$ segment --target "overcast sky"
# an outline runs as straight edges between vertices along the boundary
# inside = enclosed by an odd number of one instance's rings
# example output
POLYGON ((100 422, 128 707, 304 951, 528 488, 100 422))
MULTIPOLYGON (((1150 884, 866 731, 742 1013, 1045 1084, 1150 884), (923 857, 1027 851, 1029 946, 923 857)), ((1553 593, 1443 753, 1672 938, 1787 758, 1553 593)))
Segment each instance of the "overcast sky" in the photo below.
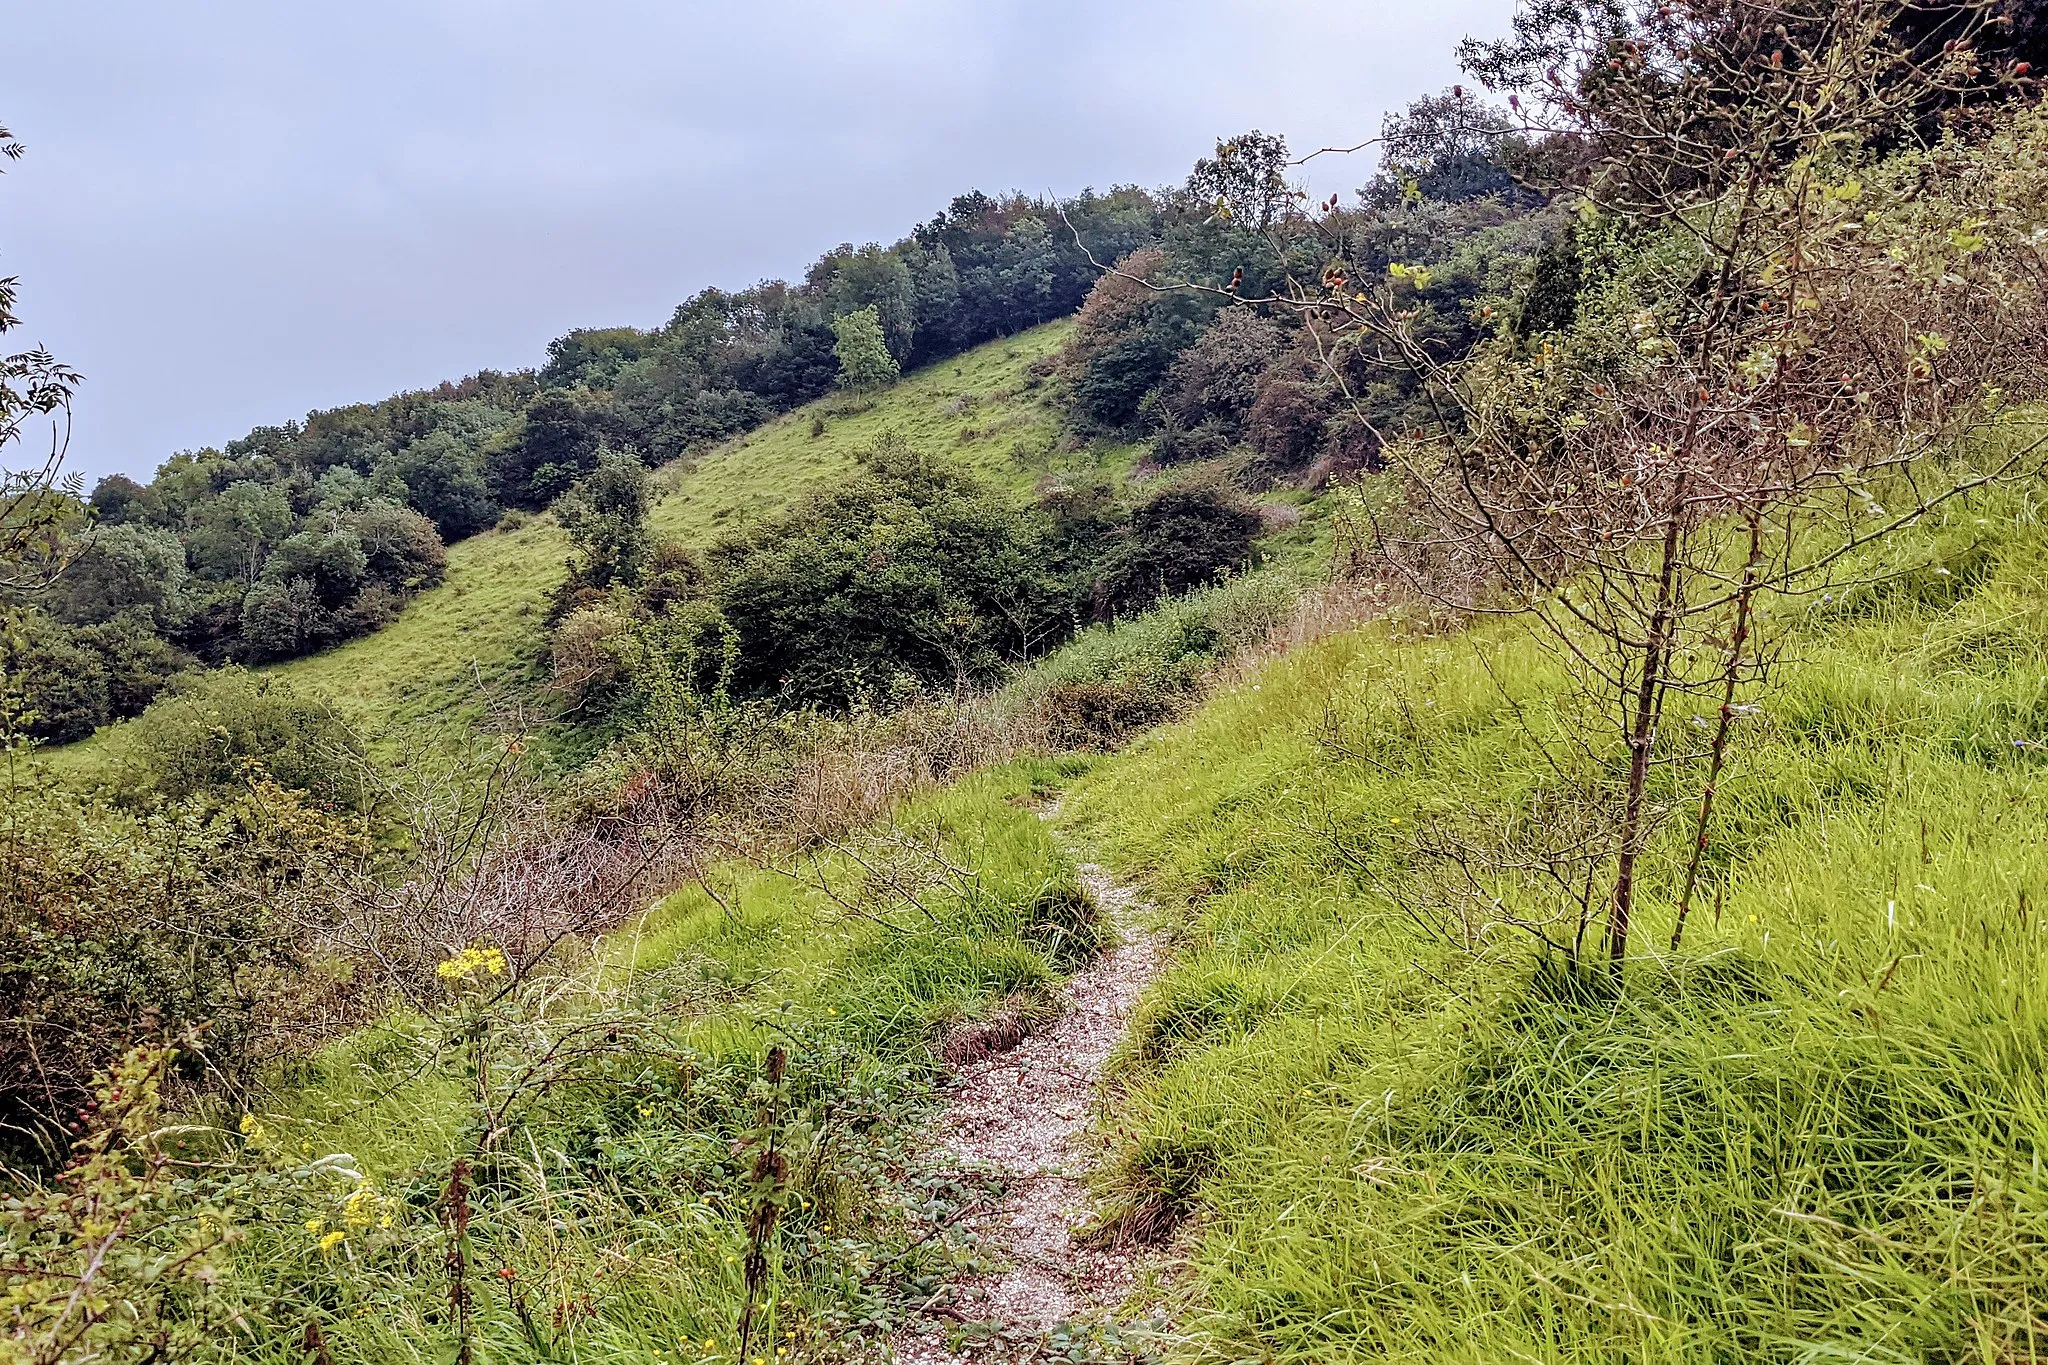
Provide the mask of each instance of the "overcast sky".
MULTIPOLYGON (((657 323, 696 289, 793 276, 835 242, 893 241, 965 189, 1048 191, 1177 181, 1217 137, 1254 127, 1286 134, 1298 151, 1372 136, 1386 110, 1455 80, 1455 41, 1504 29, 1513 0, 819 0, 367 0, 325 6, 264 0, 68 0, 61 5, 8 4, 0 118, 30 150, 0 181, 0 273, 21 276, 24 326, 10 342, 45 342, 88 376, 76 410, 72 468, 146 475, 170 452, 224 442, 257 425, 470 373, 537 364, 549 339, 575 326, 657 323)), ((1372 168, 1357 157, 1315 162, 1319 192, 1350 191, 1372 168)))

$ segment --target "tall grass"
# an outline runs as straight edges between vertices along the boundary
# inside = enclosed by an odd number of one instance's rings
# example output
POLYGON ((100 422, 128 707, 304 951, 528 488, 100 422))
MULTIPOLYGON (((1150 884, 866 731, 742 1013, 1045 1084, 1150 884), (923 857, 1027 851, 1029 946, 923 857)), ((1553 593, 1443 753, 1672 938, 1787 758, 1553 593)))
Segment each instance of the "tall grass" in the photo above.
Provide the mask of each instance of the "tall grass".
POLYGON ((1028 807, 1064 770, 1029 763, 987 772, 903 807, 889 826, 783 869, 736 863, 677 893, 593 949, 583 967, 501 999, 487 963, 451 977, 449 1010, 434 1018, 394 1016, 287 1070, 228 1146, 267 1172, 243 1206, 221 1212, 238 1236, 217 1288, 237 1329, 216 1334, 220 1359, 302 1362, 313 1334, 335 1362, 449 1361, 462 1335, 450 1292, 463 1285, 476 1360, 736 1360, 741 1312, 753 1301, 754 1354, 766 1360, 827 1358, 881 1333, 966 1255, 947 1220, 980 1192, 949 1170, 911 1161, 910 1146, 948 1031, 995 1011, 1038 1008, 1073 960, 1065 949, 1079 895, 1072 868, 1028 807), (762 1198, 778 1200, 778 1218, 752 1216, 762 1198), (757 1160, 770 1145, 787 1164, 757 1160))
MULTIPOLYGON (((1438 635, 1391 620, 1286 657, 1084 777, 1064 810, 1114 864, 1153 883, 1177 912, 1183 948, 1148 999, 1118 1065, 1130 1087, 1113 1145, 1113 1192, 1126 1203, 1201 1217, 1194 1236, 1183 1354, 1203 1359, 1502 1361, 2013 1361, 2048 1355, 2048 1017, 2044 763, 2048 761, 2048 543, 2017 496, 1960 512, 1897 550, 1881 583, 1786 609, 1787 648, 1763 711, 1744 725, 1711 851, 1716 886, 1679 955, 1638 958, 1618 990, 1569 975, 1508 920, 1538 913, 1532 881, 1482 877, 1489 907, 1428 849, 1574 817, 1575 775, 1540 754, 1536 737, 1566 733, 1576 705, 1553 657, 1507 627, 1438 635)), ((1647 942, 1667 935, 1689 828, 1674 818, 1659 835, 1647 942)))

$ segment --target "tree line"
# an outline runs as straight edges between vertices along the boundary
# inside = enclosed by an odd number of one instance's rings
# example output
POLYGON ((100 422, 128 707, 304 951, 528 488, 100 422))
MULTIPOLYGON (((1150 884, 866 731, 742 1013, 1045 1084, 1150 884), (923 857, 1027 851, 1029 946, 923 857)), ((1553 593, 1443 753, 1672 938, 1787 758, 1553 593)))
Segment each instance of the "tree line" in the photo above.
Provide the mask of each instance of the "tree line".
POLYGON ((54 593, 13 593, 19 613, 4 648, 33 736, 62 742, 145 707, 173 675, 193 667, 290 659, 376 629, 443 573, 444 545, 494 527, 507 511, 547 508, 617 454, 652 467, 736 434, 843 385, 870 389, 898 372, 1073 312, 1095 280, 1090 254, 1122 255, 1157 233, 1163 209, 1156 195, 1123 188, 1055 203, 1021 196, 962 195, 895 245, 841 246, 826 253, 797 284, 773 280, 736 293, 709 288, 681 305, 661 327, 580 329, 556 340, 536 371, 478 373, 459 382, 326 411, 167 460, 147 483, 120 474, 101 480, 88 497, 45 490, 63 509, 61 532, 42 554, 65 567, 54 593))

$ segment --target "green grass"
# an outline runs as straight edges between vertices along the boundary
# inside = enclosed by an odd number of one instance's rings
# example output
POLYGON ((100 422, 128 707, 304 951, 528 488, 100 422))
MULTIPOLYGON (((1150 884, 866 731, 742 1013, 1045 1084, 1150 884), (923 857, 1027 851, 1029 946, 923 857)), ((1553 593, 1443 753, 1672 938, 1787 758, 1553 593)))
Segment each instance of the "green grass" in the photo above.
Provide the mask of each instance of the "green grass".
POLYGON ((1482 873, 1475 895, 1423 845, 1460 847, 1569 818, 1581 774, 1551 769, 1532 739, 1575 723, 1556 662, 1510 626, 1430 637, 1390 622, 1300 652, 1092 771, 1068 798, 1064 817, 1116 867, 1157 887, 1182 936, 1174 967, 1148 995, 1117 1066, 1130 1087, 1109 1187, 1125 1205, 1202 1215, 1182 1318, 1192 1359, 1325 1361, 2013 1361, 2048 1354, 2048 939, 2040 910, 2048 889, 2048 543, 2019 499, 1955 517, 1912 547, 1938 563, 1799 614, 1765 712, 1744 728, 1710 858, 1724 895, 1700 911, 1682 953, 1665 955, 1684 822, 1661 834, 1636 961, 1619 993, 1565 974, 1500 912, 1551 913, 1533 879, 1482 873))
POLYGON ((476 1187, 469 1233, 482 1360, 732 1361, 742 1298, 752 1136, 762 1132, 764 1058, 771 1044, 790 1050, 785 1115, 776 1132, 794 1172, 774 1248, 777 1271, 765 1311, 766 1358, 786 1342, 800 1359, 826 1359, 930 1294, 960 1256, 947 1239, 921 1240, 909 1208, 940 1216, 972 1193, 949 1172, 921 1172, 908 1161, 909 1126, 924 1113, 942 1030, 1012 1000, 1042 1001, 1074 960, 1057 929, 1076 888, 1073 867, 1028 807, 1071 770, 1039 762, 989 771, 899 810, 894 829, 936 835, 965 876, 925 883, 919 902, 855 901, 860 870, 844 856, 823 859, 822 881, 752 868, 719 869, 710 885, 676 893, 603 943, 573 978, 540 983, 487 1011, 465 1005, 475 988, 456 986, 442 1018, 393 1017, 293 1068, 258 1106, 269 1195, 250 1199, 223 1291, 245 1316, 245 1330, 220 1336, 221 1359, 300 1362, 303 1322, 317 1320, 336 1362, 444 1362, 452 1352, 437 1205, 456 1156, 473 1158, 476 1187), (595 1019, 638 1045, 609 1047, 562 1077, 554 1041, 595 1019), (515 1090, 528 1097, 498 1143, 479 1144, 481 1113, 515 1090), (345 1168, 369 1178, 371 1215, 348 1222, 356 1177, 321 1173, 345 1168), (548 1350, 527 1338, 507 1285, 527 1296, 548 1350), (517 1087, 537 1059, 549 1084, 517 1087), (347 1236, 323 1253, 317 1239, 333 1229, 347 1236))
MULTIPOLYGON (((857 453, 891 430, 923 448, 952 455, 998 485, 1024 491, 1046 473, 1083 464, 1122 473, 1133 459, 1129 448, 1071 454, 1054 452, 1059 421, 1026 369, 1062 344, 1070 324, 1054 322, 916 372, 868 401, 836 396, 808 405, 696 459, 677 462, 656 473, 659 498, 649 519, 656 536, 703 548, 752 519, 777 512, 854 468, 857 453)), ((570 546, 544 517, 513 533, 487 532, 449 547, 447 581, 415 598, 390 626, 326 652, 266 669, 296 688, 328 699, 380 746, 443 734, 478 721, 495 705, 534 701, 548 643, 543 621, 548 596, 562 580, 570 546)), ((84 742, 43 751, 60 775, 87 777, 118 758, 123 727, 115 725, 84 742)))
POLYGON ((837 395, 788 413, 664 476, 671 490, 654 509, 649 522, 658 536, 704 545, 760 517, 771 515, 854 468, 857 454, 885 433, 894 433, 923 451, 951 456, 997 486, 1026 492, 1043 475, 1084 465, 1123 473, 1135 453, 1128 448, 1076 453, 1055 451, 1061 426, 1041 384, 1026 373, 1032 362, 1057 350, 1072 326, 1060 321, 993 343, 913 373, 868 401, 837 395))

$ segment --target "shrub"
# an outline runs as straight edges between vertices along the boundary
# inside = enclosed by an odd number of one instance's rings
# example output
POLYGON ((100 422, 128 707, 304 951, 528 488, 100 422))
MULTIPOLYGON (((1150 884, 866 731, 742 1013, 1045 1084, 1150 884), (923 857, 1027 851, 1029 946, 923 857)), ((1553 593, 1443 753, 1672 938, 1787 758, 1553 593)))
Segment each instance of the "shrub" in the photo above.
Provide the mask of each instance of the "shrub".
POLYGON ((634 626, 630 617, 615 601, 607 600, 569 612, 555 629, 551 642, 552 688, 574 707, 608 695, 623 678, 622 643, 634 626))
POLYGON ((259 777, 228 801, 130 815, 23 776, 0 788, 0 882, 7 913, 0 917, 0 1153, 41 1164, 62 1155, 65 1126, 88 1092, 90 1076, 135 1042, 206 1025, 204 1063, 217 1079, 232 1079, 265 1052, 258 1040, 275 1021, 298 1013, 323 991, 270 916, 272 896, 354 843, 353 822, 312 809, 294 794, 259 777))
POLYGON ((1258 511, 1249 501, 1215 481, 1195 481, 1167 485, 1134 510, 1128 530, 1107 557, 1102 569, 1103 592, 1112 610, 1141 610, 1161 598, 1209 584, 1223 571, 1245 566, 1253 558, 1255 538, 1262 527, 1258 511))
POLYGON ((133 716, 145 708, 174 676, 194 666, 193 658, 155 632, 152 618, 145 609, 131 608, 100 624, 79 629, 76 637, 100 656, 106 673, 109 714, 114 718, 133 716))
POLYGON ((567 591, 585 587, 603 589, 617 582, 631 584, 639 582, 648 552, 645 520, 651 496, 646 468, 635 456, 605 451, 592 472, 553 504, 552 510, 579 553, 567 591))
POLYGON ((1260 377, 1283 344, 1278 325, 1248 308, 1240 306, 1226 309, 1206 331, 1175 360, 1161 384, 1157 407, 1184 432, 1212 427, 1226 446, 1240 438, 1246 418, 1259 394, 1260 377))
POLYGON ((446 550, 434 524, 421 513, 380 498, 369 502, 347 518, 347 526, 363 549, 368 577, 394 593, 410 593, 438 584, 445 574, 446 550))
POLYGON ((905 683, 957 689, 995 677, 1007 660, 1056 633, 1062 623, 1062 589, 1045 570, 1034 521, 964 473, 887 438, 867 453, 861 473, 714 551, 715 599, 742 642, 736 680, 743 692, 837 705, 905 683))
POLYGON ((171 802, 204 795, 223 796, 246 789, 252 768, 259 768, 286 788, 305 792, 314 802, 352 809, 364 805, 370 792, 365 778, 366 751, 362 741, 326 702, 296 694, 288 683, 231 666, 216 671, 182 675, 134 722, 130 751, 148 792, 171 802))
POLYGON ((85 641, 80 631, 36 612, 16 612, 0 623, 0 686, 4 686, 5 700, 17 712, 17 722, 30 737, 61 744, 87 737, 110 716, 110 686, 105 662, 85 641))

